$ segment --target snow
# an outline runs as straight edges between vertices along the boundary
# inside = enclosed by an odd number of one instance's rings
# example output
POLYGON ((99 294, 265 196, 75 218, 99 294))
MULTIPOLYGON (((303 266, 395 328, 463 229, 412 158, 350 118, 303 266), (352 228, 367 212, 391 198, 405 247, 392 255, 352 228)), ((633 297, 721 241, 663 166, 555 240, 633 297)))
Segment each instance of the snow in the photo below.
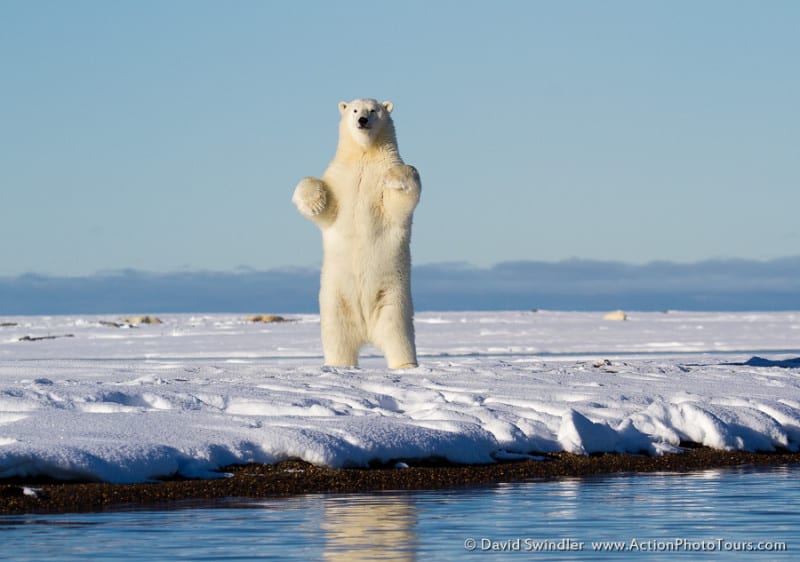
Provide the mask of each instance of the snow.
POLYGON ((564 451, 586 454, 605 451, 657 454, 679 450, 683 440, 721 449, 767 450, 800 448, 800 312, 743 313, 627 313, 627 321, 604 321, 602 313, 520 312, 421 313, 415 318, 420 367, 396 372, 385 369, 383 358, 372 348, 364 349, 361 368, 322 368, 318 316, 298 315, 283 323, 253 323, 238 315, 164 315, 161 324, 114 327, 110 316, 3 317, 0 321, 0 477, 45 475, 58 478, 137 483, 177 474, 189 477, 220 477, 219 467, 252 462, 272 463, 292 457, 331 467, 362 466, 376 460, 400 467, 415 459, 439 457, 462 463, 484 463, 564 451))

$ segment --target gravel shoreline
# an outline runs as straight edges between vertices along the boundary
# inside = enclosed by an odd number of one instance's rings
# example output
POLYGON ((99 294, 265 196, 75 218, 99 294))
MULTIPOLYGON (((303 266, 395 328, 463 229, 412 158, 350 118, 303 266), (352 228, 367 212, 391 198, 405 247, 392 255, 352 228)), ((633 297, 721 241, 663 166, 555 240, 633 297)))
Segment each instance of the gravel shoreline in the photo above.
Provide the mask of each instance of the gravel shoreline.
POLYGON ((209 500, 229 498, 262 498, 313 493, 359 493, 394 490, 420 490, 468 487, 540 479, 579 477, 617 473, 686 472, 719 468, 800 465, 800 453, 755 453, 701 448, 688 448, 684 452, 655 457, 612 454, 585 456, 563 453, 541 456, 542 460, 528 460, 487 465, 456 465, 432 462, 403 468, 387 467, 335 469, 319 467, 300 461, 286 461, 272 465, 252 465, 225 467, 229 477, 209 480, 172 480, 142 484, 78 483, 36 479, 0 479, 0 514, 53 513, 86 512, 136 508, 167 509, 184 500, 209 500))

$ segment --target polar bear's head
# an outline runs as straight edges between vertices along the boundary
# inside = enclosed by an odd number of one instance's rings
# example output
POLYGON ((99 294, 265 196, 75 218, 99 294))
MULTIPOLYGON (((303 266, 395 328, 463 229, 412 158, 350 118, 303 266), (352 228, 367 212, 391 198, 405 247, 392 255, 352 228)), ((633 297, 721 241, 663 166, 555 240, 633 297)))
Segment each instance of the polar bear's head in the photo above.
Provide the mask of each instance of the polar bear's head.
POLYGON ((350 102, 339 102, 339 108, 341 115, 341 125, 354 141, 363 148, 368 148, 374 144, 387 133, 393 132, 390 114, 394 105, 389 101, 379 102, 373 99, 357 99, 350 102))

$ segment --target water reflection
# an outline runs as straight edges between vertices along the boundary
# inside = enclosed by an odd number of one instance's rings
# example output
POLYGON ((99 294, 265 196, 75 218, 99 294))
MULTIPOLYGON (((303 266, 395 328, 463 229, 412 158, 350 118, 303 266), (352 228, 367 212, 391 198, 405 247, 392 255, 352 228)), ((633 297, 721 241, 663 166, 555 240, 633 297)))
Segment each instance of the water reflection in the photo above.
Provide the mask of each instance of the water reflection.
POLYGON ((380 560, 402 562, 416 560, 417 540, 416 534, 417 514, 411 494, 379 494, 374 496, 361 496, 355 503, 351 498, 344 496, 329 498, 324 501, 322 529, 325 535, 325 546, 324 559, 332 561, 363 561, 380 560))
MULTIPOLYGON (((621 552, 593 550, 594 541, 611 541, 668 544, 679 538, 709 545, 720 539, 731 545, 777 541, 788 544, 791 551, 748 552, 747 560, 790 560, 800 539, 800 513, 795 507, 800 500, 800 467, 765 470, 721 470, 682 474, 654 474, 540 481, 470 489, 349 495, 314 495, 254 501, 238 499, 212 505, 200 504, 174 510, 0 517, 0 538, 4 555, 18 562, 51 559, 67 562, 91 560, 259 560, 451 560, 622 560, 621 552), (534 553, 493 551, 491 545, 515 544, 516 539, 560 544, 566 539, 584 544, 581 553, 555 550, 534 553)), ((692 552, 647 552, 647 562, 670 561, 692 552)), ((741 552, 723 550, 713 553, 713 560, 740 559, 741 552)))

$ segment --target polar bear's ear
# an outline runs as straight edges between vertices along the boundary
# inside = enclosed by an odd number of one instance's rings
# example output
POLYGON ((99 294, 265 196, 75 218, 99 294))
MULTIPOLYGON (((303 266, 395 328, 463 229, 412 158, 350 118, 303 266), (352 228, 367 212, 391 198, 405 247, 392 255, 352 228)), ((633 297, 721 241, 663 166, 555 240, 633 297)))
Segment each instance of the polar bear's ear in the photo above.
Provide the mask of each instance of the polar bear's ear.
POLYGON ((339 112, 343 114, 345 110, 346 110, 348 105, 347 102, 342 101, 338 103, 339 112))
POLYGON ((393 103, 390 101, 385 101, 380 105, 382 105, 387 112, 387 113, 391 113, 393 109, 393 103))

